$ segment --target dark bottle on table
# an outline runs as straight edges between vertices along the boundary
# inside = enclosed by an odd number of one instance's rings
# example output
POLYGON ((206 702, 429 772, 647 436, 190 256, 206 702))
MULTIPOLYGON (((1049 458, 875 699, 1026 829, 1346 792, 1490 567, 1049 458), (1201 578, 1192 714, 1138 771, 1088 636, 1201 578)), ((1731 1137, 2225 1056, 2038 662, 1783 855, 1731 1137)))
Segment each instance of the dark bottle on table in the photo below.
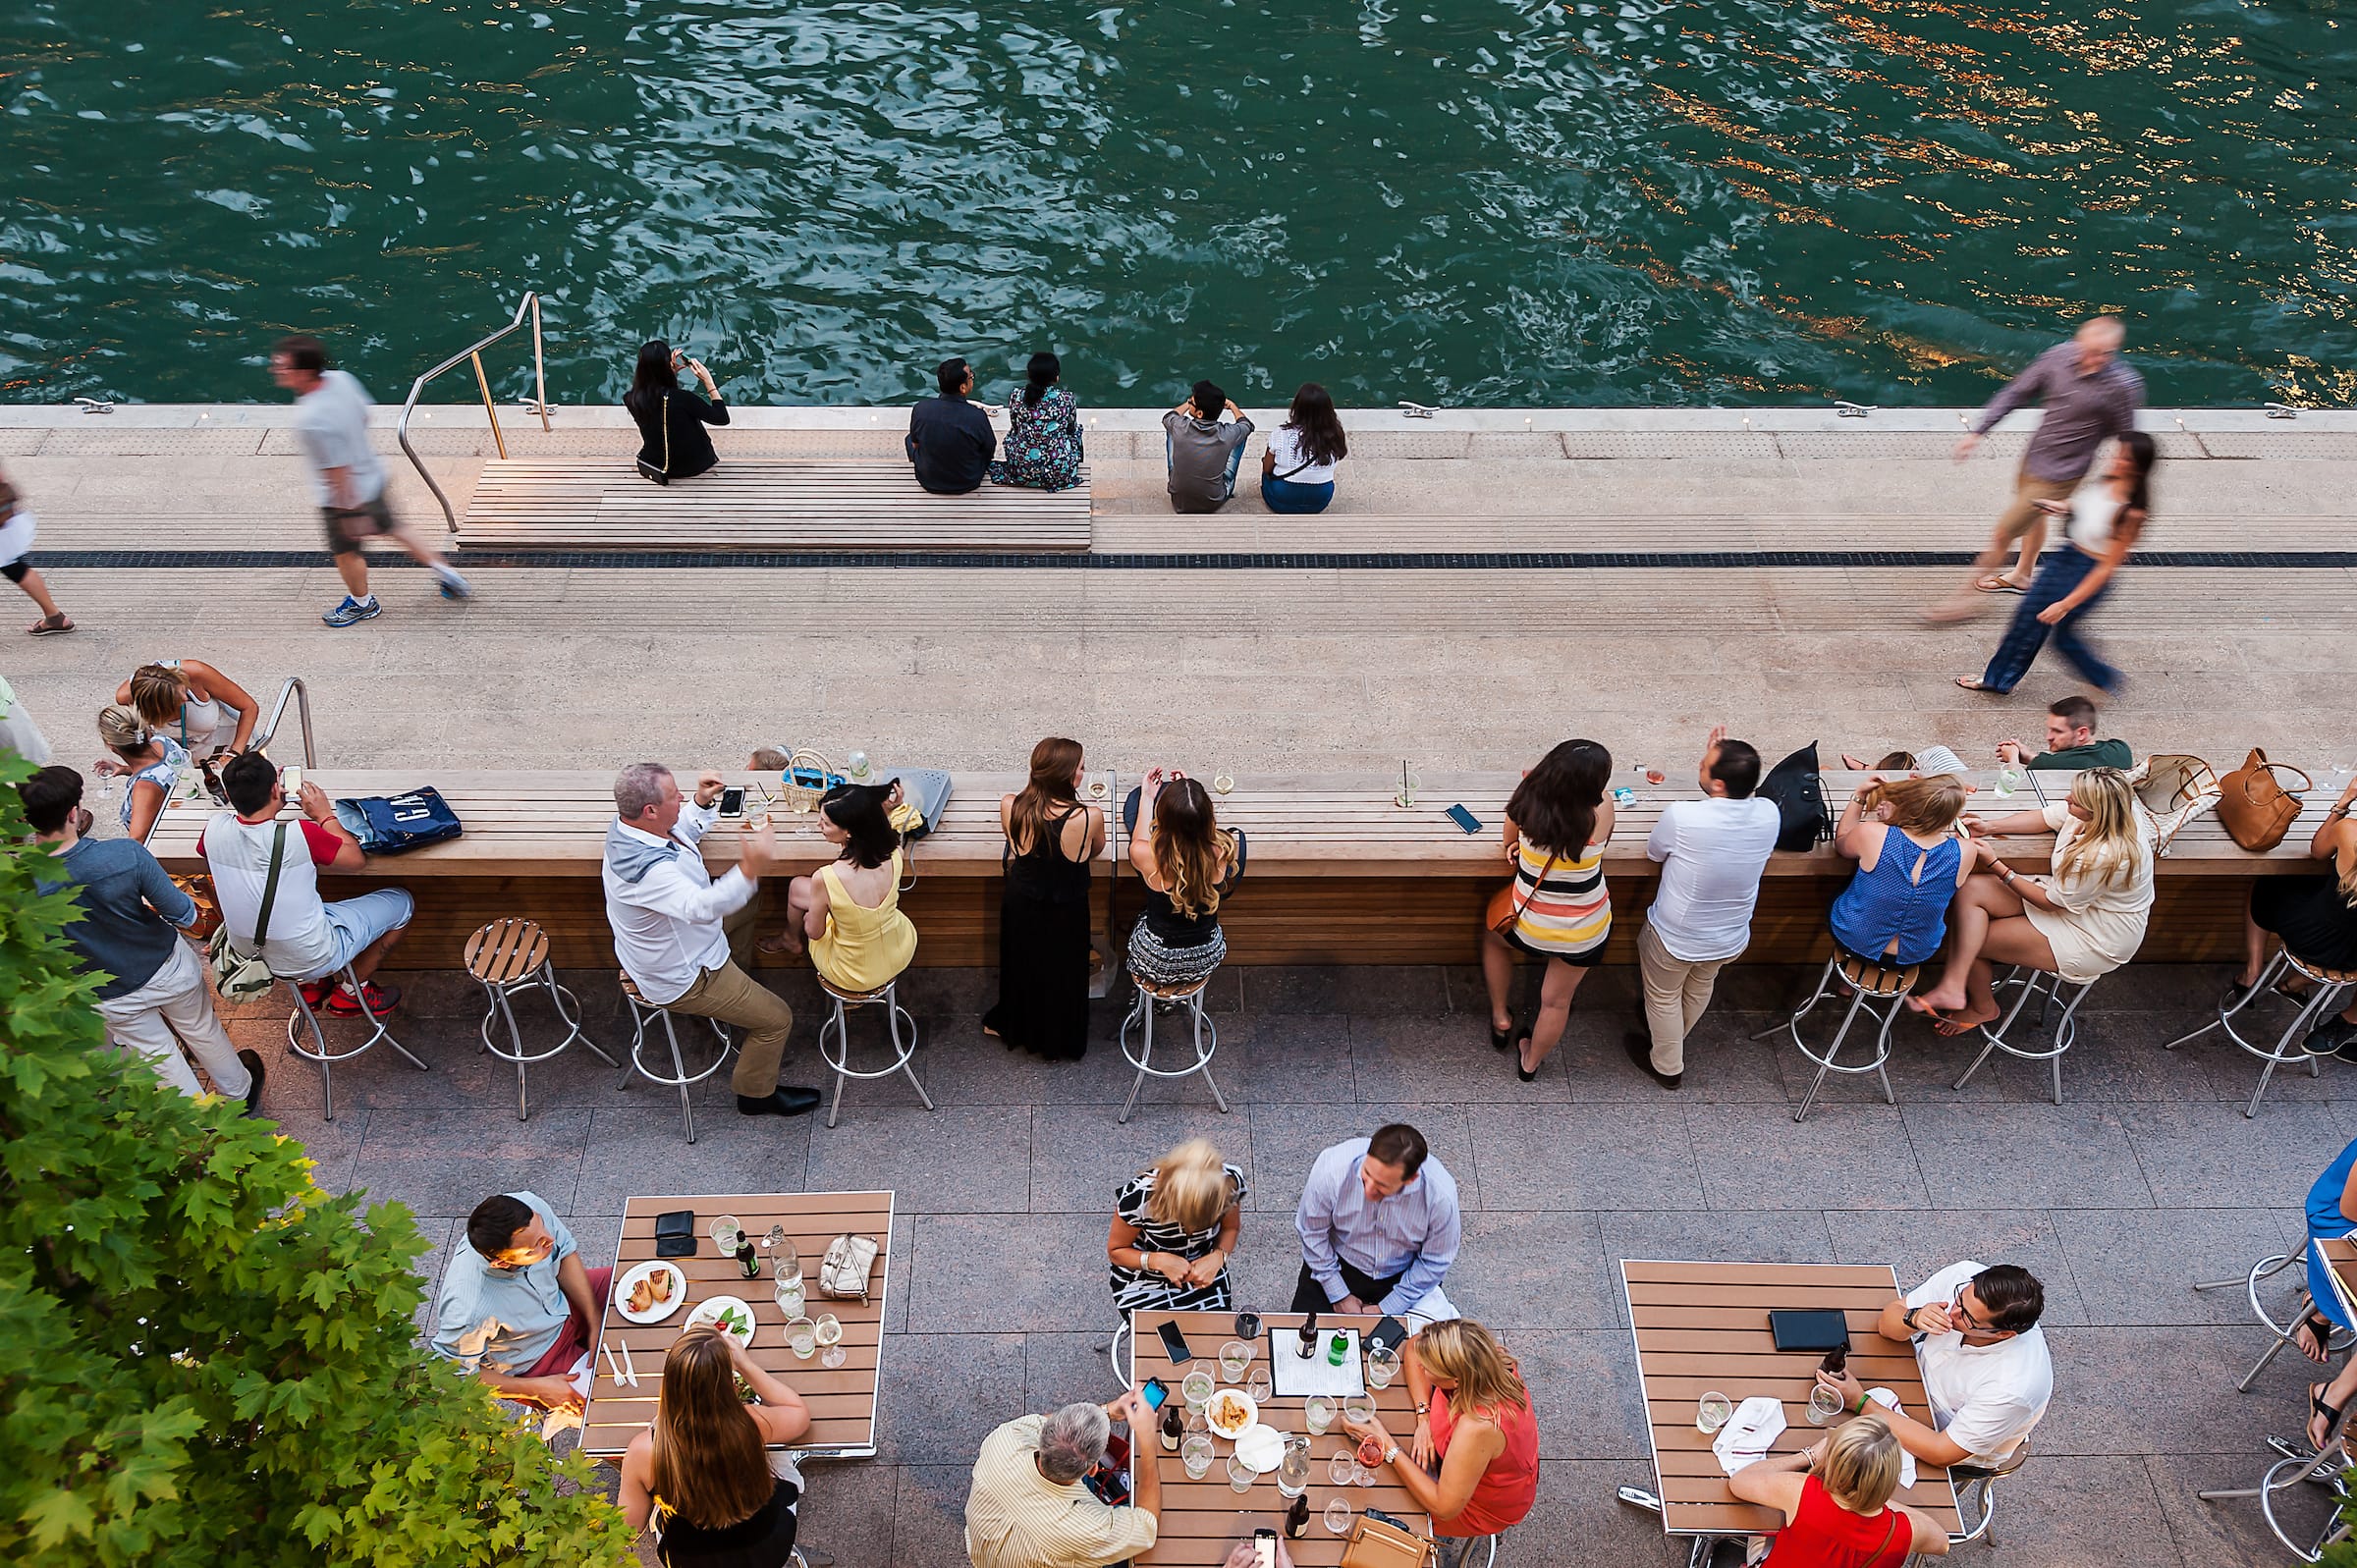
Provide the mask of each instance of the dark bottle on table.
POLYGON ((1821 1370, 1826 1373, 1838 1376, 1845 1372, 1848 1350, 1846 1346, 1836 1346, 1828 1350, 1821 1363, 1821 1370))
POLYGON ((760 1265, 756 1249, 752 1240, 740 1232, 740 1239, 735 1255, 743 1277, 749 1279, 758 1277, 760 1265))
POLYGON ((1307 1316, 1299 1330, 1298 1342, 1296 1354, 1300 1359, 1311 1359, 1316 1351, 1317 1331, 1317 1315, 1313 1309, 1307 1316))
POLYGON ((1306 1493, 1293 1498, 1286 1516, 1284 1527, 1285 1536, 1288 1539, 1298 1540, 1304 1537, 1310 1516, 1306 1493))
POLYGON ((1176 1452, 1179 1449, 1184 1433, 1184 1423, 1178 1401, 1167 1400, 1160 1428, 1160 1441, 1162 1449, 1167 1452, 1176 1452))

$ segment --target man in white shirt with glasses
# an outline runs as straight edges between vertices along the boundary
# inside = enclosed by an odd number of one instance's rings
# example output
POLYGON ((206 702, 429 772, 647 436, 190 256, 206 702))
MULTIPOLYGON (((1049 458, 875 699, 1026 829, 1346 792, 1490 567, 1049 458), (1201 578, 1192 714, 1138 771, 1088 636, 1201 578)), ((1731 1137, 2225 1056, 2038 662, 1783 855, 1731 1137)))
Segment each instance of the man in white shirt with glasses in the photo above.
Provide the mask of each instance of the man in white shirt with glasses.
MULTIPOLYGON (((1882 1311, 1876 1327, 1887 1339, 1915 1342, 1932 1418, 1929 1426, 1905 1413, 1882 1411, 1901 1446, 1921 1463, 1943 1467, 1963 1464, 1989 1469, 2008 1460, 2045 1413, 2053 1392, 2053 1366, 2038 1321, 2043 1311, 2043 1286, 2026 1269, 2012 1265, 1987 1266, 1967 1259, 1943 1270, 1882 1311)), ((1817 1380, 1841 1392, 1852 1411, 1863 1411, 1867 1392, 1855 1376, 1818 1372, 1817 1380)))

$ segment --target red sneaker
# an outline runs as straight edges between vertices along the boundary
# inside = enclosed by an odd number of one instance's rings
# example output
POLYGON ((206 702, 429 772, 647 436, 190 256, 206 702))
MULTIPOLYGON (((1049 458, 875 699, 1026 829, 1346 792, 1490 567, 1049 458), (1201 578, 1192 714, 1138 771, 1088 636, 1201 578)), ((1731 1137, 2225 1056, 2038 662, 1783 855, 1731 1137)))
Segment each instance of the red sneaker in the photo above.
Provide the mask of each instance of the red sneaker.
MULTIPOLYGON (((368 981, 362 988, 368 1013, 379 1018, 389 1015, 398 1005, 401 993, 397 988, 386 988, 368 981)), ((340 985, 326 1002, 326 1010, 331 1016, 345 1018, 359 1017, 362 1012, 361 999, 340 985)))
POLYGON ((337 984, 332 980, 317 980, 300 983, 300 990, 306 1005, 316 1010, 324 1004, 337 984))

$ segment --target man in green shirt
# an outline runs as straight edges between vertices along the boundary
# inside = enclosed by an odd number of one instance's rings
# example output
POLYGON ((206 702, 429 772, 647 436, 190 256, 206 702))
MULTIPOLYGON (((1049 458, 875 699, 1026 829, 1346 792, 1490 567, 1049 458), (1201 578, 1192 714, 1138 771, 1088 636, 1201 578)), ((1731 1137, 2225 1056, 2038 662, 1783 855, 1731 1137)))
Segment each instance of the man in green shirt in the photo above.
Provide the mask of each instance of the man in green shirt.
POLYGON ((2046 726, 2046 752, 2030 756, 2025 743, 2015 738, 2001 742, 1997 749, 2000 762, 2026 766, 2033 771, 2073 771, 2101 767, 2127 769, 2134 765, 2130 745, 2118 738, 2096 738, 2098 711, 2090 699, 2072 694, 2050 705, 2046 726))

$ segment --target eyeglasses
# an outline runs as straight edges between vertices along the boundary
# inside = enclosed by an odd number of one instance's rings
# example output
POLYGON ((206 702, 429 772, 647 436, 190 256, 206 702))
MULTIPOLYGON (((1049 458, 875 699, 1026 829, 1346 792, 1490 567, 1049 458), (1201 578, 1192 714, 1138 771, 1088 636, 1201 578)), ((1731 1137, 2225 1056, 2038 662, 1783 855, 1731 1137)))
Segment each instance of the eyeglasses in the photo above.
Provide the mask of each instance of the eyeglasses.
POLYGON ((1988 1324, 1977 1320, 1964 1303, 1964 1292, 1967 1287, 1959 1287, 1951 1299, 1949 1310, 1951 1324, 1963 1329, 1978 1332, 1993 1331, 1988 1324))

